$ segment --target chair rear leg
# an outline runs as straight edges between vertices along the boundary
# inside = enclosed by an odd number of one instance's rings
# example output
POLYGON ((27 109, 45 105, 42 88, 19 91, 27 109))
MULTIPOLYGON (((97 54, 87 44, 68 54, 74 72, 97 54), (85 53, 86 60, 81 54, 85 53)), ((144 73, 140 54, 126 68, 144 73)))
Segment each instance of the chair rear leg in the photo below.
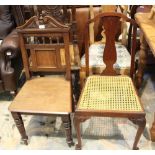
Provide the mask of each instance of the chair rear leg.
POLYGON ((28 142, 27 139, 28 141, 28 136, 26 135, 26 131, 25 130, 23 121, 20 113, 15 112, 11 112, 12 116, 14 119, 16 125, 20 133, 22 140, 26 146, 27 144, 28 146, 28 142))
POLYGON ((61 117, 65 130, 66 136, 66 140, 69 147, 73 146, 74 144, 72 137, 72 132, 71 123, 70 114, 66 115, 61 117))
POLYGON ((146 121, 145 117, 141 118, 139 118, 135 119, 137 118, 131 119, 130 119, 134 124, 138 125, 138 128, 135 139, 133 146, 133 150, 139 150, 139 147, 138 149, 137 145, 144 130, 145 129, 146 121))

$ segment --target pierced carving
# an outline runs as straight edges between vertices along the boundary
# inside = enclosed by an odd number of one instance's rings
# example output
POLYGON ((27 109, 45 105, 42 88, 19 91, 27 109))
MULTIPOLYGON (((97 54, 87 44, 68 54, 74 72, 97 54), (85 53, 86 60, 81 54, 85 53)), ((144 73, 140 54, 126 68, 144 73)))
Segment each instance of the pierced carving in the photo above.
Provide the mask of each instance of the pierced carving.
POLYGON ((54 18, 50 16, 46 16, 42 17, 44 16, 37 17, 39 16, 34 16, 30 18, 24 25, 17 27, 17 29, 22 29, 20 30, 28 28, 36 29, 34 28, 38 29, 39 27, 39 29, 54 28, 62 28, 60 29, 64 28, 69 29, 69 28, 68 26, 61 23, 54 19, 54 18))
POLYGON ((63 6, 61 5, 39 5, 37 6, 38 10, 40 16, 42 13, 42 16, 51 16, 59 21, 62 21, 64 17, 63 10, 63 6))

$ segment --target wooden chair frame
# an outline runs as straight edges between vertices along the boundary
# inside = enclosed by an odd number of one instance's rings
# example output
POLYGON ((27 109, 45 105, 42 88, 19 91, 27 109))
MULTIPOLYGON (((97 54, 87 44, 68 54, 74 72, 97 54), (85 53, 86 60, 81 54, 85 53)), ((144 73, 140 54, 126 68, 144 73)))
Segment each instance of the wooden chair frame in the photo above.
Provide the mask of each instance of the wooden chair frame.
MULTIPOLYGON (((133 26, 133 34, 131 52, 131 62, 130 75, 131 79, 133 79, 134 71, 134 61, 136 45, 136 34, 137 26, 136 22, 132 19, 130 19, 126 16, 120 13, 102 13, 87 22, 85 32, 85 44, 86 64, 86 72, 87 78, 89 75, 89 51, 88 53, 89 45, 89 24, 99 19, 99 18, 102 19, 104 28, 105 28, 106 42, 104 52, 103 60, 106 65, 106 69, 101 73, 101 76, 106 75, 115 76, 117 75, 115 70, 113 69, 113 65, 116 61, 116 55, 115 40, 116 30, 120 19, 123 19, 123 21, 130 22, 133 26), (115 24, 115 29, 111 29, 108 27, 114 27, 115 24)), ((134 124, 138 125, 138 129, 137 132, 133 146, 133 149, 138 149, 137 145, 141 135, 145 127, 146 122, 145 117, 145 113, 143 107, 143 112, 126 112, 112 111, 92 110, 84 110, 78 109, 80 102, 81 97, 80 96, 79 102, 75 111, 74 120, 75 130, 76 128, 78 142, 76 146, 76 149, 81 149, 82 145, 81 139, 81 135, 80 124, 88 119, 92 117, 120 117, 127 118, 133 122, 134 124)), ((81 94, 82 94, 84 89, 83 89, 81 94)), ((142 104, 140 102, 141 106, 142 108, 142 104)), ((136 89, 135 92, 136 94, 136 89)))
MULTIPOLYGON (((69 46, 69 33, 70 29, 68 26, 64 25, 57 21, 53 18, 49 16, 46 16, 40 19, 39 17, 35 16, 34 16, 28 20, 25 24, 17 28, 17 29, 19 36, 21 50, 25 73, 26 75, 26 79, 29 80, 32 74, 30 73, 35 72, 62 72, 66 73, 66 79, 70 81, 71 84, 71 67, 70 63, 69 46), (48 37, 52 37, 53 35, 62 37, 64 41, 63 45, 61 44, 60 43, 60 47, 64 46, 65 52, 65 59, 67 60, 65 66, 60 65, 60 55, 59 57, 57 53, 58 58, 57 61, 57 65, 53 67, 41 67, 41 68, 35 64, 35 50, 38 49, 40 50, 45 49, 50 49, 54 48, 56 49, 56 53, 60 52, 59 45, 45 44, 25 44, 24 36, 34 36, 39 37, 37 36, 48 37), (27 51, 27 49, 30 50, 31 58, 32 58, 33 66, 30 65, 29 58, 27 51)), ((49 116, 53 115, 60 116, 64 125, 65 130, 66 134, 66 140, 69 147, 73 146, 74 145, 72 137, 71 126, 71 122, 70 113, 66 112, 50 112, 44 113, 40 112, 34 113, 36 112, 31 112, 25 111, 27 112, 21 111, 15 111, 9 107, 9 111, 10 110, 15 122, 18 129, 21 135, 22 140, 27 146, 28 142, 28 137, 25 130, 23 121, 21 116, 22 114, 29 115, 40 115, 49 116)), ((72 103, 72 89, 71 92, 71 100, 70 100, 72 103)))

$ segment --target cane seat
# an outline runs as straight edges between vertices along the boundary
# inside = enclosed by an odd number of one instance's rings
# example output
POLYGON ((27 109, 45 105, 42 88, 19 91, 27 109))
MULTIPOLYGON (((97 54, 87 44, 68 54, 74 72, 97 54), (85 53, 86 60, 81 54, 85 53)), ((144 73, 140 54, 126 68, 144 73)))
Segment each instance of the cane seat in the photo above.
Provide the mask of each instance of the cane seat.
POLYGON ((95 75, 97 76, 89 76, 87 80, 83 91, 79 102, 79 107, 78 105, 77 110, 92 110, 103 111, 126 112, 142 112, 143 110, 140 104, 138 97, 136 93, 131 79, 127 76, 99 76, 95 75))

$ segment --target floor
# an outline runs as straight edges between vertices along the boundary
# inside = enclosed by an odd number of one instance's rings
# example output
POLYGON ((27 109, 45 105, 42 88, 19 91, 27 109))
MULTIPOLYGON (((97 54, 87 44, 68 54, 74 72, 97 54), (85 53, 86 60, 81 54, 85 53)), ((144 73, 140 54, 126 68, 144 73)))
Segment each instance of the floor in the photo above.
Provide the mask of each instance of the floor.
MULTIPOLYGON (((30 149, 53 150, 62 150, 75 149, 74 146, 70 148, 66 145, 64 131, 60 117, 55 118, 55 117, 28 116, 23 116, 23 118, 26 130, 29 137, 29 145, 25 145, 20 142, 20 136, 15 125, 13 120, 8 110, 8 107, 11 102, 12 98, 8 93, 0 94, 0 149, 15 149, 19 150, 24 149, 30 149)), ((125 119, 115 118, 116 119, 108 118, 92 118, 86 121, 82 126, 83 149, 86 150, 127 150, 132 148, 133 140, 138 128, 129 121, 125 119)), ((146 73, 144 77, 144 81, 142 87, 143 88, 139 91, 140 97, 141 95, 141 100, 144 106, 146 113, 147 124, 143 135, 140 140, 139 145, 140 149, 149 150, 155 150, 155 141, 154 143, 150 141, 150 137, 149 130, 152 124, 153 118, 153 113, 155 110, 155 74, 150 73, 146 73)), ((73 135, 74 141, 76 144, 76 135, 73 127, 73 135)))

